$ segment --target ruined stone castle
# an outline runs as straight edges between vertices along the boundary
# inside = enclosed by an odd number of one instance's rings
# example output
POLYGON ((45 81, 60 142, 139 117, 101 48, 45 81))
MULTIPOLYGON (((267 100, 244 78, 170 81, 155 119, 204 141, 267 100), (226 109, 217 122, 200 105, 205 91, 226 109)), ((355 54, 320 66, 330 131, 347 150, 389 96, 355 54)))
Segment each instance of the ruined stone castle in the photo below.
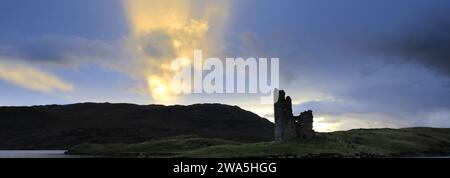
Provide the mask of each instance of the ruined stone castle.
POLYGON ((275 101, 274 108, 275 130, 275 143, 283 143, 289 140, 298 139, 310 139, 314 137, 313 122, 313 115, 311 110, 306 111, 302 112, 298 116, 294 116, 292 110, 292 102, 289 96, 285 97, 285 92, 282 90, 275 89, 274 93, 275 101))

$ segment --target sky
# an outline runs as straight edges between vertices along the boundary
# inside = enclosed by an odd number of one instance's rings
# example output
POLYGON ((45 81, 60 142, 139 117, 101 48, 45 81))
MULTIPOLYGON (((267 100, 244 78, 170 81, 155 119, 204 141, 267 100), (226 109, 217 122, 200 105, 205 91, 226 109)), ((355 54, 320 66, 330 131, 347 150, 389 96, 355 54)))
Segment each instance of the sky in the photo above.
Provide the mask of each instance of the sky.
POLYGON ((280 61, 280 88, 293 98, 294 115, 311 108, 314 112, 314 129, 320 131, 331 131, 357 128, 430 126, 435 127, 450 127, 450 1, 440 0, 337 0, 248 0, 244 1, 232 0, 75 0, 68 1, 50 0, 31 1, 27 0, 1 0, 0 5, 0 106, 60 104, 83 102, 101 102, 151 104, 221 103, 235 105, 254 112, 273 121, 273 106, 259 103, 258 96, 238 94, 202 94, 174 95, 168 92, 168 81, 175 72, 166 68, 172 59, 192 55, 194 49, 203 49, 204 56, 227 57, 278 57, 280 61))

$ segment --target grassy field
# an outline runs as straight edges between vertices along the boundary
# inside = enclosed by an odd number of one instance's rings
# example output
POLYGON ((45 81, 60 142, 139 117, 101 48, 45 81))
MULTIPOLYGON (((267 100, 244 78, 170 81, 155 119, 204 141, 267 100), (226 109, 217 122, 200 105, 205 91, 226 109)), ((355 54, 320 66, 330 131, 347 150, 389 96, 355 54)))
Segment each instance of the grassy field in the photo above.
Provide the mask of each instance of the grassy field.
POLYGON ((405 128, 403 129, 359 129, 326 133, 317 133, 315 138, 311 140, 293 140, 285 144, 275 144, 271 142, 247 143, 242 143, 220 139, 201 138, 194 136, 182 136, 158 139, 136 144, 84 144, 78 145, 69 149, 68 153, 73 154, 90 155, 146 157, 191 157, 198 158, 209 157, 218 158, 241 157, 390 157, 401 156, 450 155, 450 129, 428 128, 405 128))

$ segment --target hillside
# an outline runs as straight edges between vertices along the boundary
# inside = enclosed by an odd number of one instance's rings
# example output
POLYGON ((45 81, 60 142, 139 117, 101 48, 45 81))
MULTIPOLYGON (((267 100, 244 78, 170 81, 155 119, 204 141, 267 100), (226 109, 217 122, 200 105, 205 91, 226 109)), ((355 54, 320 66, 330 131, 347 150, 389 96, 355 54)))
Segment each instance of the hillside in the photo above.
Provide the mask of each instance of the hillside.
POLYGON ((198 104, 186 106, 175 105, 175 106, 121 104, 98 103, 85 103, 81 104, 37 106, 27 107, 0 107, 0 149, 66 149, 72 146, 83 143, 137 143, 156 138, 183 135, 197 135, 207 138, 216 138, 246 142, 252 142, 269 141, 273 139, 273 123, 255 114, 237 107, 219 104, 198 104))
POLYGON ((224 140, 210 139, 189 136, 152 140, 138 144, 82 144, 74 147, 69 150, 68 154, 95 155, 121 156, 158 157, 191 157, 198 158, 209 157, 218 158, 241 157, 352 157, 392 157, 429 156, 450 155, 450 129, 430 128, 405 128, 403 129, 357 129, 353 130, 328 133, 318 133, 314 139, 305 141, 292 141, 286 144, 275 144, 272 142, 248 143, 242 143, 232 142, 224 140))

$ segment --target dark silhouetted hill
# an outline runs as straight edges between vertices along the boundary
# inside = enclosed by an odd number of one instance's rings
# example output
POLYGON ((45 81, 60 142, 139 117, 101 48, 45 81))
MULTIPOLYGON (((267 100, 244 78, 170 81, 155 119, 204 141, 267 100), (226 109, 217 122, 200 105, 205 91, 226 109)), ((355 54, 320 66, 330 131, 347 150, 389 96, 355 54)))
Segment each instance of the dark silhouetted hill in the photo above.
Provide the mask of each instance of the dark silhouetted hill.
POLYGON ((130 104, 84 103, 82 104, 38 106, 24 107, 0 107, 0 149, 65 149, 81 143, 133 143, 142 142, 153 138, 166 137, 189 134, 209 138, 218 138, 243 142, 256 142, 273 140, 273 123, 251 112, 242 109, 238 107, 219 104, 198 104, 186 106, 138 105, 130 104))

